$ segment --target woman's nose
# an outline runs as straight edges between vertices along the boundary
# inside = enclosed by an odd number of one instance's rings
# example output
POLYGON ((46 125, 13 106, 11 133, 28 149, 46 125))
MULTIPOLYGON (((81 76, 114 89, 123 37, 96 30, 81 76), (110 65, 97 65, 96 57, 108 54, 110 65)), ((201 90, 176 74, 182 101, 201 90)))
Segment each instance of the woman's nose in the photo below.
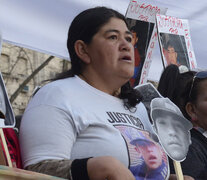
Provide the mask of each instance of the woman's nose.
POLYGON ((122 39, 120 43, 120 50, 123 51, 130 51, 133 47, 131 43, 132 42, 127 41, 126 39, 122 39))

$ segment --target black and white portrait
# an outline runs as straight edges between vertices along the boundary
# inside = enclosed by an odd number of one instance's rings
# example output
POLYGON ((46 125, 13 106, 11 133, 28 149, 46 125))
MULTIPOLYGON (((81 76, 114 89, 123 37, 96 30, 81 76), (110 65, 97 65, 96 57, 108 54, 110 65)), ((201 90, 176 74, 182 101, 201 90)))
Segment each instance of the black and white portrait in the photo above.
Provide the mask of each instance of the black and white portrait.
POLYGON ((153 121, 154 127, 154 129, 157 134, 162 146, 171 159, 178 161, 183 161, 186 157, 189 147, 191 143, 190 129, 193 127, 190 121, 187 120, 183 115, 178 107, 168 98, 154 98, 151 103, 151 117, 153 121))

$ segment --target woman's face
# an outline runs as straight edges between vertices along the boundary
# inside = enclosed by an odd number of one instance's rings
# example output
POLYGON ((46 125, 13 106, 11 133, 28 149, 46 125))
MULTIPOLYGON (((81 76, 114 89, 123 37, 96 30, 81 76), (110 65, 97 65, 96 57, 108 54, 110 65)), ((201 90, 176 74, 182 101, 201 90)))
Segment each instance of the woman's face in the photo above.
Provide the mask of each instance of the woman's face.
POLYGON ((90 61, 89 67, 86 71, 90 70, 94 76, 106 82, 112 82, 116 83, 120 79, 124 80, 124 83, 130 79, 133 75, 134 71, 134 49, 132 43, 132 34, 128 29, 124 21, 120 19, 116 18, 111 18, 108 23, 102 26, 98 32, 93 36, 91 43, 87 47, 87 51, 90 61))
POLYGON ((197 118, 197 125, 202 128, 206 130, 207 130, 207 79, 204 80, 199 83, 199 92, 195 106, 195 111, 197 118))

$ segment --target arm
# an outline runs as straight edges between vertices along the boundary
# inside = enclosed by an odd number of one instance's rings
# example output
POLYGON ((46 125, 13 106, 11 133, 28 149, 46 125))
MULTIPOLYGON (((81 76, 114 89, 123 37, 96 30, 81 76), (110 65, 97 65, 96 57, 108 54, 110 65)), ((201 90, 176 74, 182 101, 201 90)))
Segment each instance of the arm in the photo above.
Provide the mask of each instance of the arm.
POLYGON ((21 124, 19 138, 20 142, 22 159, 23 165, 25 169, 55 176, 66 177, 69 179, 69 171, 71 166, 72 160, 69 160, 71 155, 71 150, 76 139, 76 134, 74 125, 70 119, 67 113, 62 110, 55 107, 44 105, 40 105, 27 110, 26 110, 23 116, 21 124))
POLYGON ((23 161, 24 167, 28 170, 34 171, 60 177, 66 178, 70 180, 87 180, 87 178, 91 180, 134 180, 132 173, 119 161, 112 157, 106 156, 90 158, 90 159, 71 160, 71 151, 74 144, 76 140, 76 128, 72 121, 70 123, 70 117, 63 111, 50 106, 38 106, 25 112, 21 126, 20 133, 20 141, 23 161), (72 178, 70 172, 71 170, 72 178))
POLYGON ((112 157, 108 156, 101 156, 103 157, 87 158, 88 159, 74 160, 75 161, 64 159, 66 160, 45 160, 40 162, 36 164, 30 165, 25 168, 28 170, 33 171, 50 175, 55 176, 61 177, 70 180, 103 180, 135 180, 135 179, 131 172, 122 164, 119 161, 112 157))
POLYGON ((64 160, 44 160, 35 164, 30 165, 25 168, 26 170, 33 171, 37 172, 54 176, 61 177, 67 179, 72 180, 72 176, 71 176, 70 172, 72 161, 73 160, 62 159, 64 160))

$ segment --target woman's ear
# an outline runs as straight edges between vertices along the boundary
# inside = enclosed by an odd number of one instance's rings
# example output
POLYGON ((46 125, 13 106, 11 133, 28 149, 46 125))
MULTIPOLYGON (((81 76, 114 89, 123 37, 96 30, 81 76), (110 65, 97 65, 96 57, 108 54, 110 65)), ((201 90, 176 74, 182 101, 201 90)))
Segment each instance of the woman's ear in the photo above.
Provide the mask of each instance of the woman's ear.
POLYGON ((192 122, 196 122, 197 120, 197 116, 195 108, 195 105, 190 102, 188 102, 185 107, 187 113, 191 118, 192 122))
POLYGON ((88 56, 87 49, 87 45, 81 40, 77 40, 74 45, 74 48, 77 55, 81 60, 87 64, 91 63, 90 62, 90 57, 88 56))

